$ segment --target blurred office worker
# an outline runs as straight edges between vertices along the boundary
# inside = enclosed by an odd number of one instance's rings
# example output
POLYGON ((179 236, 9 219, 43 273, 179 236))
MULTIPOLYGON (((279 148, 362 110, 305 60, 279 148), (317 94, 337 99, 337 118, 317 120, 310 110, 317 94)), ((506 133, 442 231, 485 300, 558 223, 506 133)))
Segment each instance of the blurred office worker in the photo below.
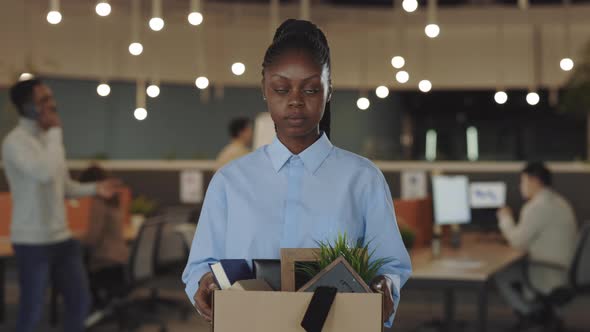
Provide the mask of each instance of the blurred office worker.
MULTIPOLYGON (((110 298, 101 292, 102 289, 111 290, 115 293, 119 294, 123 292, 126 266, 130 254, 124 234, 123 216, 120 210, 120 195, 115 195, 109 199, 98 198, 93 200, 90 212, 90 220, 86 234, 80 239, 87 252, 90 289, 92 294, 95 307, 99 307, 107 304, 110 298)), ((104 169, 97 165, 92 165, 81 173, 79 179, 81 183, 97 182, 109 179, 111 175, 104 169)))
POLYGON ((231 138, 231 142, 226 146, 222 150, 217 157, 216 162, 216 168, 219 169, 231 161, 239 158, 251 152, 251 148, 253 137, 252 121, 247 118, 236 118, 231 121, 229 127, 229 131, 231 138))
MULTIPOLYGON (((564 285, 567 281, 567 269, 571 262, 575 250, 577 231, 577 225, 574 212, 567 200, 551 189, 552 179, 551 172, 541 163, 529 163, 521 173, 520 191, 523 197, 527 201, 522 209, 519 221, 515 223, 512 211, 507 206, 497 212, 500 230, 511 246, 527 251, 529 262, 528 272, 532 286, 543 293, 548 293, 554 288, 564 285), (535 266, 535 263, 542 263, 546 266, 535 266)), ((534 302, 527 294, 531 294, 524 285, 525 271, 522 266, 514 266, 499 274, 496 280, 501 293, 506 300, 520 316, 526 317, 534 313, 535 309, 534 302)))
POLYGON ((19 311, 16 326, 18 332, 34 331, 42 315, 45 290, 50 278, 57 289, 63 296, 65 305, 64 320, 64 329, 68 332, 76 332, 85 330, 83 324, 88 311, 89 301, 86 272, 83 266, 82 255, 79 243, 73 239, 66 220, 64 198, 94 195, 109 198, 115 193, 116 181, 111 180, 97 183, 83 184, 71 180, 66 166, 60 119, 56 110, 56 103, 50 88, 39 80, 27 80, 15 84, 10 91, 10 97, 20 116, 19 124, 5 138, 2 145, 2 159, 12 198, 11 240, 16 256, 20 294, 19 311))

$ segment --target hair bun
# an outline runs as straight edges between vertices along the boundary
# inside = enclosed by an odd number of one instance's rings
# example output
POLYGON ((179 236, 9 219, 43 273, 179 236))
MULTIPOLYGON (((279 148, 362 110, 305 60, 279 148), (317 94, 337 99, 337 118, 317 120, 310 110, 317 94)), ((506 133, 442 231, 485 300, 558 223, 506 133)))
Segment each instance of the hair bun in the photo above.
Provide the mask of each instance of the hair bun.
POLYGON ((311 22, 306 20, 286 19, 277 29, 273 38, 273 43, 276 43, 280 41, 289 36, 307 36, 313 39, 318 40, 322 43, 327 45, 326 39, 321 32, 317 26, 311 22))

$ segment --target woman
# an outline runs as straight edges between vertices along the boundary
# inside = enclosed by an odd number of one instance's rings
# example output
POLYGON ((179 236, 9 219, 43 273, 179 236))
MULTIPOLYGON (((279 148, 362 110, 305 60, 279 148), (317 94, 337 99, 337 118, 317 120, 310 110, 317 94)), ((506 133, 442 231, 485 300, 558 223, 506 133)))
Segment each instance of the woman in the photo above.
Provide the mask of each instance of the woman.
MULTIPOLYGON (((123 222, 120 212, 118 194, 109 199, 103 199, 97 198, 93 200, 90 212, 90 220, 86 234, 81 239, 88 253, 88 267, 90 286, 94 300, 94 305, 99 307, 109 301, 109 295, 103 297, 101 289, 113 294, 119 293, 125 279, 125 268, 130 254, 123 233, 123 222)), ((105 170, 98 166, 91 166, 82 172, 79 179, 83 183, 107 180, 109 176, 105 170)))
POLYGON ((368 160, 333 146, 330 142, 330 101, 332 94, 329 46, 324 34, 311 22, 291 19, 284 22, 277 30, 263 61, 262 93, 276 128, 277 137, 273 143, 229 164, 216 173, 209 186, 188 263, 183 275, 188 296, 205 319, 211 320, 211 297, 215 284, 208 265, 222 258, 277 259, 280 255, 280 248, 302 248, 317 247, 316 241, 324 240, 333 241, 339 233, 347 233, 350 238, 368 240, 377 257, 390 257, 394 260, 379 271, 381 275, 371 284, 373 289, 384 293, 384 320, 391 324, 395 306, 399 300, 400 289, 411 273, 410 261, 397 228, 390 191, 382 173, 368 160))

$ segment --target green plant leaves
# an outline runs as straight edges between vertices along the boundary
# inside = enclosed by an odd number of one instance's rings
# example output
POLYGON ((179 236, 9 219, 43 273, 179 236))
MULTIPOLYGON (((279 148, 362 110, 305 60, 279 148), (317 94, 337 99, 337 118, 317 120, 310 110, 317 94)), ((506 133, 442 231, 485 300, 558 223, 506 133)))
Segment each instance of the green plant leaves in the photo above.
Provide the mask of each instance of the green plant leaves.
POLYGON ((149 199, 144 196, 139 196, 131 202, 130 211, 131 214, 139 214, 147 216, 153 213, 157 207, 157 203, 153 200, 149 199))
POLYGON ((341 256, 345 258, 346 260, 365 282, 368 284, 376 277, 379 270, 385 265, 391 262, 393 258, 383 258, 373 259, 375 249, 371 250, 369 248, 372 240, 363 245, 362 239, 358 239, 353 243, 348 237, 346 233, 343 234, 339 233, 337 237, 333 242, 327 241, 315 241, 318 245, 319 251, 317 255, 317 265, 304 265, 296 267, 296 269, 312 278, 329 265, 335 260, 341 256))

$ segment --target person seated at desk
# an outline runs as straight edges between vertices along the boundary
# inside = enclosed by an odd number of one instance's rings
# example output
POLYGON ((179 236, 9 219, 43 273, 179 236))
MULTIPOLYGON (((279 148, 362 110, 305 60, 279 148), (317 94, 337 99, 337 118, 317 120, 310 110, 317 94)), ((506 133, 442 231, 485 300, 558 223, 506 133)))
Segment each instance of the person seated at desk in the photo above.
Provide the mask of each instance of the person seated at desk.
POLYGON ((229 131, 231 138, 231 142, 218 154, 216 161, 216 168, 218 169, 222 167, 233 160, 240 158, 251 152, 250 146, 251 148, 253 137, 252 121, 248 118, 237 118, 232 120, 229 126, 229 131))
MULTIPOLYGON (((567 281, 567 270, 574 254, 577 234, 577 225, 574 211, 566 199, 551 189, 552 175, 543 163, 529 163, 521 174, 520 190, 523 197, 527 201, 522 209, 519 222, 515 223, 511 209, 507 207, 501 208, 497 214, 500 229, 503 235, 511 246, 527 251, 529 261, 534 262, 541 262, 564 267, 564 271, 540 267, 531 266, 528 270, 532 286, 543 293, 549 294, 554 288, 564 285, 567 281)), ((521 318, 531 318, 537 309, 531 291, 525 287, 525 271, 522 266, 514 265, 498 275, 496 280, 500 293, 521 318)))
MULTIPOLYGON (((90 287, 94 300, 94 304, 99 307, 109 301, 100 290, 107 290, 117 294, 117 289, 125 278, 124 274, 129 255, 129 252, 123 231, 123 222, 119 207, 119 197, 116 195, 109 199, 95 199, 90 210, 90 219, 87 231, 81 240, 88 252, 88 268, 90 283, 90 287)), ((107 172, 99 166, 94 165, 83 171, 79 179, 81 183, 101 181, 110 178, 107 172)))

